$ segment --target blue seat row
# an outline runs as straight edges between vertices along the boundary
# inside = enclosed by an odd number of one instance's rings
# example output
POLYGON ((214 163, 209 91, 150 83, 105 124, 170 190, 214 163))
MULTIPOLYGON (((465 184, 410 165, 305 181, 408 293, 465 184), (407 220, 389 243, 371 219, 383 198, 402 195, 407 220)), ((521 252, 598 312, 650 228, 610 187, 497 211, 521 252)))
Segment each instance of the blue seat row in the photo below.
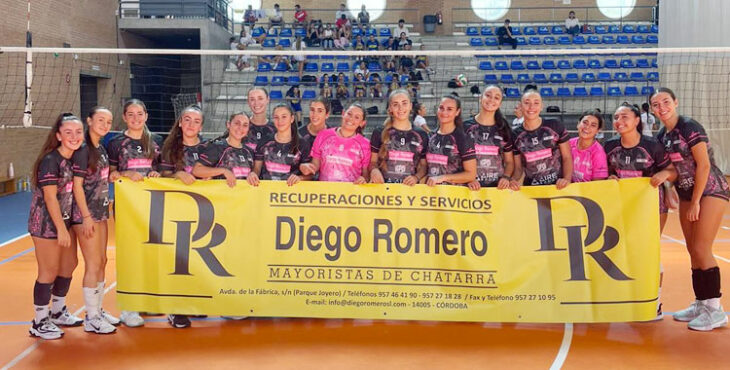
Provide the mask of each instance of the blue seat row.
POLYGON ((629 74, 622 72, 618 72, 612 75, 607 72, 601 72, 597 76, 593 73, 584 73, 580 75, 577 73, 567 73, 564 75, 561 73, 551 73, 547 75, 543 73, 527 74, 500 74, 499 77, 495 74, 484 74, 484 82, 490 84, 498 82, 507 84, 516 82, 523 83, 537 83, 541 84, 550 83, 562 83, 566 82, 570 83, 591 82, 627 82, 631 81, 636 82, 643 82, 648 81, 655 82, 659 80, 658 72, 650 72, 646 74, 639 72, 634 72, 629 74))
MULTIPOLYGON (((317 94, 317 92, 313 90, 303 90, 302 93, 301 98, 304 100, 311 100, 316 98, 317 94)), ((282 91, 276 90, 270 90, 269 95, 271 100, 281 100, 285 98, 285 97, 282 91)))
MULTIPOLYGON (((602 37, 596 36, 590 36, 586 37, 579 35, 574 37, 566 36, 560 36, 556 38, 552 36, 545 36, 541 38, 537 36, 521 37, 516 37, 517 45, 523 46, 528 45, 534 46, 545 45, 584 45, 588 44, 597 45, 609 45, 620 44, 624 45, 635 44, 641 45, 646 44, 658 44, 658 38, 654 35, 649 35, 645 37, 641 35, 634 35, 630 37, 625 35, 621 35, 616 37, 608 35, 602 37)), ((487 37, 483 39, 480 37, 470 37, 470 45, 474 47, 489 46, 498 46, 498 39, 495 37, 487 37)))
POLYGON ((521 60, 513 60, 508 63, 507 61, 481 61, 477 67, 481 70, 538 70, 543 69, 547 70, 562 69, 595 69, 608 68, 612 69, 625 68, 629 69, 634 68, 657 68, 656 58, 651 60, 642 58, 635 61, 629 58, 618 60, 612 59, 606 59, 602 62, 597 59, 590 59, 587 61, 583 59, 576 59, 571 63, 568 59, 553 60, 547 59, 540 62, 534 60, 530 60, 525 63, 521 60))
MULTIPOLYGON (((658 33, 658 27, 655 25, 625 25, 621 27, 614 25, 607 26, 603 25, 598 25, 591 29, 583 30, 582 33, 586 34, 590 34, 594 33, 598 34, 641 33, 645 34, 654 33, 658 33)), ((565 29, 562 25, 558 26, 541 26, 537 27, 531 26, 526 26, 522 28, 518 27, 511 27, 512 34, 516 36, 523 35, 529 36, 534 35, 562 35, 566 33, 565 29)), ((466 35, 471 36, 492 36, 496 34, 497 27, 484 26, 480 27, 472 27, 466 27, 466 35)))

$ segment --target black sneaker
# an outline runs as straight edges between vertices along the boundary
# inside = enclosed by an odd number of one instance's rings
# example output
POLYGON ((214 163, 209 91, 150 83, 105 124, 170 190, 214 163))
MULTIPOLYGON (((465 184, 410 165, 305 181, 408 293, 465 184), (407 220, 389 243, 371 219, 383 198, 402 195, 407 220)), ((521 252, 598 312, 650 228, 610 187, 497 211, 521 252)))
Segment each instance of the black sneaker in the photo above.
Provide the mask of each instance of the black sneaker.
POLYGON ((168 320, 171 326, 175 328, 186 328, 191 326, 191 322, 187 315, 179 315, 171 314, 169 315, 168 316, 168 320))
POLYGON ((64 333, 60 328, 51 321, 48 316, 37 323, 33 319, 31 328, 29 329, 29 333, 33 336, 48 340, 58 339, 62 337, 64 333))

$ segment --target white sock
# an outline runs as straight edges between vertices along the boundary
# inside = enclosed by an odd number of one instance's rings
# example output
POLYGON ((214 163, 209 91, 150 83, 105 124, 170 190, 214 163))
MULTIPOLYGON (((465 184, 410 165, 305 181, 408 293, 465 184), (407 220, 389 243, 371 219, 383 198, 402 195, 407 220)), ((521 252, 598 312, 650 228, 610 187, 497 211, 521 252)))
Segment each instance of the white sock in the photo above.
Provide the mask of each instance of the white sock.
POLYGON ((98 301, 98 306, 100 310, 103 306, 104 289, 105 283, 106 282, 102 281, 97 283, 97 289, 99 293, 97 297, 98 301))
POLYGON ((51 312, 55 314, 61 312, 65 306, 66 297, 61 297, 53 295, 51 297, 51 312))
POLYGON ((721 305, 720 304, 720 298, 712 298, 705 300, 703 303, 707 306, 717 310, 720 309, 721 305))
POLYGON ((47 305, 43 306, 34 305, 35 317, 35 322, 38 323, 42 320, 49 316, 49 308, 47 305))
POLYGON ((87 317, 91 318, 96 317, 99 315, 98 295, 99 293, 97 288, 93 288, 83 287, 83 293, 84 299, 87 315, 87 317))

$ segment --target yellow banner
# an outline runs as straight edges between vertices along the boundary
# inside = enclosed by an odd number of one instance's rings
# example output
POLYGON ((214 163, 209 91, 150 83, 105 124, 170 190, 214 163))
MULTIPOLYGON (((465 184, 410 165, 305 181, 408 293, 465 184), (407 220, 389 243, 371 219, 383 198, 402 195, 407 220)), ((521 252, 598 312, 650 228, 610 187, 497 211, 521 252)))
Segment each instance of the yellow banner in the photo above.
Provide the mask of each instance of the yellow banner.
POLYGON ((198 181, 189 187, 171 179, 148 179, 143 182, 122 181, 116 184, 116 234, 118 285, 118 300, 122 309, 183 314, 513 322, 606 322, 650 320, 656 313, 659 266, 658 192, 644 178, 574 184, 558 192, 553 186, 524 187, 518 192, 490 188, 477 191, 455 186, 354 185, 346 183, 303 182, 289 188, 284 182, 264 182, 256 188, 241 181, 232 189, 222 181, 198 181))

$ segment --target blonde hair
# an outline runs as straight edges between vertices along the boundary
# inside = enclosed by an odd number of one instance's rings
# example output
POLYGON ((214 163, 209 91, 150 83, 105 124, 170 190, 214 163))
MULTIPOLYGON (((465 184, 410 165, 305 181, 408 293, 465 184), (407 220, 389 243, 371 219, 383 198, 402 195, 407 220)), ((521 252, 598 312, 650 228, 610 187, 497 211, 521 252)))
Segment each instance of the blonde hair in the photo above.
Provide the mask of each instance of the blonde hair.
MULTIPOLYGON (((393 126, 393 119, 390 110, 388 109, 388 118, 386 118, 381 134, 381 144, 380 148, 378 152, 378 156, 377 167, 387 171, 387 161, 388 153, 387 146, 390 142, 390 130, 393 126)), ((405 89, 399 88, 391 92, 388 97, 388 108, 389 108, 392 101, 395 96, 400 94, 404 94, 410 98, 409 92, 405 89)))

